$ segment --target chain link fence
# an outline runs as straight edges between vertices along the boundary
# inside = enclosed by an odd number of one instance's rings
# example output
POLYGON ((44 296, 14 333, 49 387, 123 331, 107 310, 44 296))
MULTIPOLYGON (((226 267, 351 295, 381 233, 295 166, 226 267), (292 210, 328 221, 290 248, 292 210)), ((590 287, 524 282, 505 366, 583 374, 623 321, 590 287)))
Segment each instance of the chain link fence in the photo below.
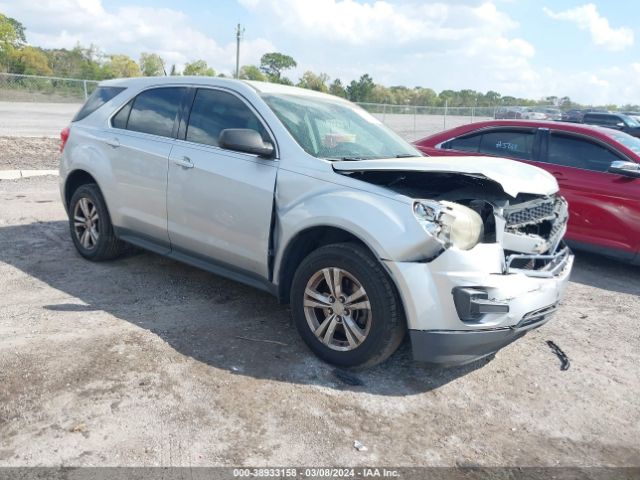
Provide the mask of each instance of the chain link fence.
MULTIPOLYGON (((405 139, 413 141, 449 128, 473 122, 486 120, 494 118, 497 107, 437 107, 367 103, 357 103, 363 108, 371 113, 405 139)), ((36 104, 57 103, 83 103, 99 83, 93 80, 0 73, 0 102, 28 102, 36 104)))
POLYGON ((407 140, 412 141, 431 135, 446 129, 478 121, 490 120, 494 118, 496 107, 437 107, 402 105, 377 104, 373 103, 359 103, 357 104, 372 114, 390 128, 407 140))
POLYGON ((0 101, 9 102, 59 103, 83 103, 98 85, 97 81, 89 80, 16 74, 0 73, 0 101))

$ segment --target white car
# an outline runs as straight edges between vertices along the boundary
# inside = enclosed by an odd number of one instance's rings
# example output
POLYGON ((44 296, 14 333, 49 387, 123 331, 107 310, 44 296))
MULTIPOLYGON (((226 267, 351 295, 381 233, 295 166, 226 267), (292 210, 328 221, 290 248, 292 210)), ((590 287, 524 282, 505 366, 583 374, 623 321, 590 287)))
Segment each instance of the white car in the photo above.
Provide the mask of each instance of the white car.
POLYGON ((526 108, 522 110, 521 119, 538 120, 545 120, 549 119, 549 115, 542 111, 537 110, 530 108, 526 108))

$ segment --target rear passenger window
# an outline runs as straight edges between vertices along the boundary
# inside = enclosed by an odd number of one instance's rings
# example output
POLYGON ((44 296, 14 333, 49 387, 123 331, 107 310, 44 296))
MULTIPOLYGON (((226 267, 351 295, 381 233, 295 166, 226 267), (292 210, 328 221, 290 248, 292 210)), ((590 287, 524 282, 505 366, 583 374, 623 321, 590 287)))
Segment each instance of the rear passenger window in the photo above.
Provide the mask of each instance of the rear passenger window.
POLYGON ((449 149, 461 151, 472 152, 479 152, 480 141, 483 134, 475 134, 473 135, 469 135, 453 139, 443 144, 443 149, 449 149))
POLYGON ((481 140, 479 151, 482 153, 499 156, 511 157, 525 159, 532 159, 533 142, 535 133, 533 131, 519 130, 500 130, 491 132, 484 133, 481 140))
POLYGON ((89 97, 83 106, 73 119, 73 122, 81 120, 89 115, 120 93, 126 88, 122 87, 98 87, 89 97))
POLYGON ((553 134, 549 136, 548 155, 548 162, 558 165, 602 172, 606 172, 613 161, 623 159, 603 146, 587 140, 565 135, 553 134))
POLYGON ((264 140, 270 141, 267 133, 262 124, 248 106, 233 94, 217 90, 207 89, 199 89, 196 94, 187 127, 186 140, 209 145, 218 146, 218 139, 221 131, 225 129, 234 128, 252 129, 260 133, 264 140))
POLYGON ((176 116, 179 109, 185 88, 171 87, 165 88, 158 88, 142 92, 135 99, 132 106, 126 126, 128 130, 168 137, 172 136, 173 129, 176 116))

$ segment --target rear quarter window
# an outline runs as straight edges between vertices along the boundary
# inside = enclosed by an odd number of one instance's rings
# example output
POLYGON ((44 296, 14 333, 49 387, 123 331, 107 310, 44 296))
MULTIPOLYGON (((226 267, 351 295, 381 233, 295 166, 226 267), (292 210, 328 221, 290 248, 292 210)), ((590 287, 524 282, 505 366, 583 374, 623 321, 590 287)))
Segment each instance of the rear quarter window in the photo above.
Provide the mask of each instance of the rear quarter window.
POLYGON ((75 122, 83 119, 100 108, 100 107, 114 98, 123 91, 125 90, 125 87, 98 87, 90 96, 80 110, 73 119, 72 121, 75 122))
POLYGON ((479 152, 480 142, 482 135, 480 132, 475 134, 470 134, 453 139, 443 144, 442 148, 449 150, 455 150, 469 152, 479 152))

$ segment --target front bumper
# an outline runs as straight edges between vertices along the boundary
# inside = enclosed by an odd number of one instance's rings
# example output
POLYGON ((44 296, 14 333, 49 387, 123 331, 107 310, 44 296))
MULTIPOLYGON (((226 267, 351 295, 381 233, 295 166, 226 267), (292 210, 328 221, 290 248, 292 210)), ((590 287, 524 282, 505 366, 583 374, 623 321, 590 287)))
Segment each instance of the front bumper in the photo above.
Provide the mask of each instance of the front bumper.
POLYGON ((448 365, 461 365, 472 362, 492 354, 523 336, 529 331, 542 325, 548 321, 555 311, 555 304, 541 310, 548 310, 547 314, 539 316, 536 321, 521 327, 509 327, 490 330, 464 331, 429 331, 413 330, 409 331, 414 359, 418 361, 448 365))
POLYGON ((573 255, 569 252, 544 275, 539 272, 511 269, 506 265, 502 248, 497 244, 480 244, 470 251, 449 249, 430 263, 404 262, 384 262, 397 283, 404 306, 415 359, 421 361, 450 364, 467 363, 493 353, 549 320, 565 293, 573 263, 573 255), (499 308, 494 311, 463 320, 455 304, 453 291, 460 288, 479 289, 487 293, 488 301, 508 306, 508 310, 499 308))

